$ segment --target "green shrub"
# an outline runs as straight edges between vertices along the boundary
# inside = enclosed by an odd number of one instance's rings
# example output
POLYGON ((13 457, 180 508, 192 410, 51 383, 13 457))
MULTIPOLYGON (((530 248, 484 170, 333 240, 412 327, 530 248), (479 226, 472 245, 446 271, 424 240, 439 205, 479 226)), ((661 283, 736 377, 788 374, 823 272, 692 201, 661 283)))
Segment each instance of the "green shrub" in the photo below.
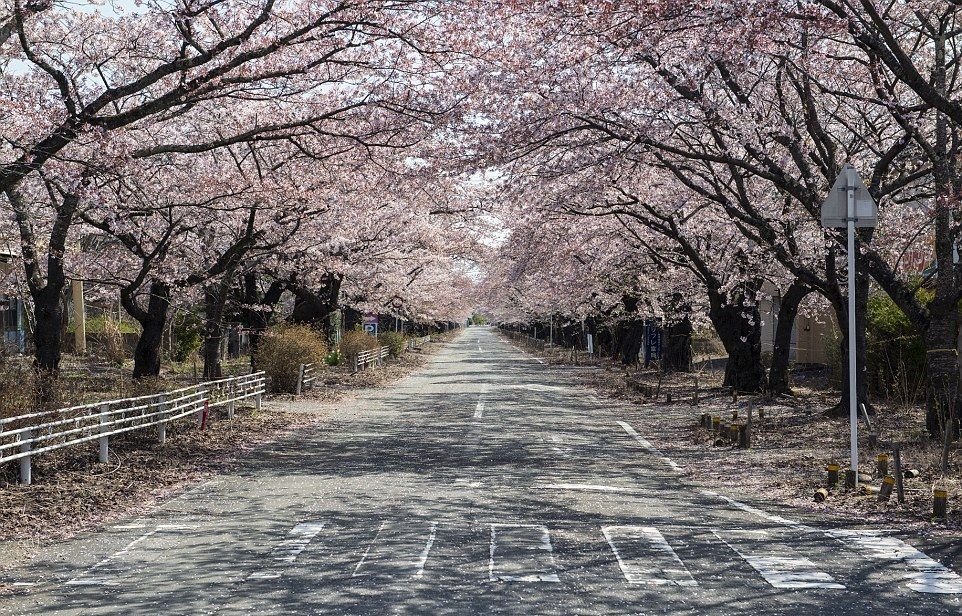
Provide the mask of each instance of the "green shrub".
POLYGON ((346 331, 342 337, 339 348, 341 354, 346 360, 353 361, 356 356, 361 352, 367 350, 377 350, 380 346, 378 340, 370 334, 361 330, 346 331))
POLYGON ((266 331, 261 340, 256 357, 258 367, 265 372, 271 383, 272 392, 295 392, 299 375, 300 364, 309 363, 322 363, 327 355, 327 347, 321 335, 315 330, 307 326, 300 325, 292 326, 283 325, 273 327, 266 331))
POLYGON ((917 334, 906 316, 887 295, 882 293, 871 295, 868 301, 867 346, 866 359, 870 386, 874 391, 887 397, 894 398, 906 403, 913 403, 923 392, 925 352, 922 340, 917 334))
POLYGON ((183 362, 195 356, 199 351, 203 342, 203 331, 204 323, 198 315, 190 312, 179 312, 175 318, 173 326, 174 347, 173 352, 175 361, 183 362))
POLYGON ((341 360, 340 354, 339 350, 335 349, 326 356, 324 361, 326 365, 331 366, 336 366, 340 364, 341 360))
POLYGON ((402 355, 406 347, 406 340, 403 334, 396 332, 387 331, 378 335, 378 342, 383 346, 388 347, 391 357, 398 358, 402 355))

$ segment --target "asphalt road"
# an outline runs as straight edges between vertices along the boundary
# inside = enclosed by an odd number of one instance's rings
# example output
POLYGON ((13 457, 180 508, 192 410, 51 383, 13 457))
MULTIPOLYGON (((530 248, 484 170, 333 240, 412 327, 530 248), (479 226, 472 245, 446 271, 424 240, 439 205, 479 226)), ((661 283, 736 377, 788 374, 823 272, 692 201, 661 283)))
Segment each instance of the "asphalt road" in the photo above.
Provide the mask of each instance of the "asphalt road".
POLYGON ((172 500, 148 517, 124 522, 45 550, 27 567, 9 573, 5 581, 20 584, 26 593, 0 600, 0 614, 440 614, 923 614, 960 613, 962 578, 895 534, 825 526, 763 502, 741 503, 687 481, 682 462, 669 459, 647 441, 639 412, 611 406, 567 382, 563 375, 506 344, 489 328, 471 328, 437 355, 427 368, 395 385, 366 395, 315 429, 256 453, 241 472, 216 478, 172 500))

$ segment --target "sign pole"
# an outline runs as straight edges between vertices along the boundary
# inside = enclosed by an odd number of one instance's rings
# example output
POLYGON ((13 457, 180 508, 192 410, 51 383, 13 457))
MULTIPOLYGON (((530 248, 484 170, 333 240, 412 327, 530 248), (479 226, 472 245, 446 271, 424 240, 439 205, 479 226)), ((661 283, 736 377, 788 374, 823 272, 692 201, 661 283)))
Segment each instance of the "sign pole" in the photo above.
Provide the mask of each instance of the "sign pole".
POLYGON ((855 297, 856 293, 855 227, 856 207, 856 179, 852 176, 856 173, 852 167, 847 170, 847 228, 848 260, 848 368, 850 419, 850 452, 851 456, 850 469, 853 470, 855 486, 858 482, 857 403, 856 311, 855 297))

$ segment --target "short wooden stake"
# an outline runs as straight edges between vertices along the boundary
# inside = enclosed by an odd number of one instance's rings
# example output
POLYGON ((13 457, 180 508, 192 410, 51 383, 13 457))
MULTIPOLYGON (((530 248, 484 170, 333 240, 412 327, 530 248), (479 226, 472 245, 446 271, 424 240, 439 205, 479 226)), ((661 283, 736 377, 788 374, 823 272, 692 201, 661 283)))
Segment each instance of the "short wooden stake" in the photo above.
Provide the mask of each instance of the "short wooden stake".
POLYGON ((730 442, 737 445, 739 438, 739 434, 740 428, 739 424, 734 424, 734 423, 730 425, 728 433, 730 442))
POLYGON ((827 474, 827 487, 834 490, 838 485, 839 479, 840 465, 833 463, 826 466, 827 474))
POLYGON ((935 489, 933 492, 933 519, 938 520, 947 520, 947 502, 948 492, 944 489, 935 489))
POLYGON ((672 404, 672 395, 669 391, 666 396, 666 404, 672 404))
POLYGON ((845 472, 845 489, 856 489, 856 471, 853 469, 847 469, 845 472))
POLYGON ((713 433, 717 435, 719 433, 721 424, 721 418, 717 416, 713 416, 711 420, 712 422, 712 429, 713 433))
POLYGON ((693 401, 693 405, 697 406, 699 403, 699 384, 697 374, 694 378, 694 388, 693 401))
POLYGON ((742 424, 738 426, 738 448, 748 449, 750 447, 749 430, 749 426, 746 424, 742 424))
POLYGON ((877 463, 876 472, 878 476, 884 477, 888 475, 889 457, 886 453, 881 453, 877 455, 877 463))
POLYGON ((896 481, 894 477, 886 475, 883 479, 880 491, 878 497, 878 502, 887 502, 889 499, 896 481))
POLYGON ((736 388, 732 387, 731 389, 732 403, 737 403, 738 399, 738 393, 736 388))
POLYGON ((896 445, 894 449, 894 456, 895 474, 897 493, 897 500, 899 504, 904 503, 904 492, 903 475, 901 457, 900 446, 896 445))

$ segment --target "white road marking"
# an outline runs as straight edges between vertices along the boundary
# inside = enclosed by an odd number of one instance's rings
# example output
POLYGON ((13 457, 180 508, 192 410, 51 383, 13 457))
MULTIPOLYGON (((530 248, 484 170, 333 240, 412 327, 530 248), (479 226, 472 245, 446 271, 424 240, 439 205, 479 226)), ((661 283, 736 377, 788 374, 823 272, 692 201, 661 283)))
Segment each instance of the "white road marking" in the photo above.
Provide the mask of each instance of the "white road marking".
POLYGON ((663 453, 635 431, 630 425, 622 421, 616 422, 624 429, 626 433, 640 443, 648 452, 657 457, 670 466, 675 472, 683 472, 684 469, 681 467, 670 458, 664 455, 663 453))
POLYGON ((427 542, 416 564, 417 569, 415 576, 419 577, 423 576, 426 563, 436 537, 436 533, 438 522, 435 521, 431 523, 430 535, 427 542))
POLYGON ((835 581, 831 575, 818 569, 817 565, 808 558, 801 556, 784 556, 768 553, 760 555, 751 551, 751 543, 760 544, 766 551, 772 549, 765 545, 769 539, 769 534, 765 531, 725 531, 731 542, 718 531, 713 531, 714 535, 748 563, 753 568, 775 589, 824 589, 845 590, 845 586, 835 581), (741 550, 734 544, 740 543, 741 550))
POLYGON ((491 524, 489 567, 489 581, 516 582, 560 582, 559 575, 549 571, 555 569, 553 549, 548 528, 542 525, 530 524, 491 524), (499 549, 503 555, 501 559, 502 567, 496 567, 496 553, 499 549))
POLYGON ((485 405, 483 400, 479 399, 474 413, 473 418, 478 419, 482 418, 485 405))
POLYGON ((79 576, 66 582, 66 585, 115 585, 119 584, 115 579, 120 572, 112 569, 108 574, 95 577, 91 577, 102 570, 113 561, 128 554, 140 544, 160 532, 170 530, 187 530, 186 526, 166 524, 168 525, 159 525, 154 529, 146 532, 130 542, 120 550, 108 556, 92 566, 79 576))
POLYGON ((379 527, 374 537, 371 542, 367 547, 359 562, 358 562, 352 575, 352 577, 357 577, 361 568, 363 564, 367 558, 372 548, 375 544, 380 534, 384 528, 387 522, 382 522, 379 527))
POLYGON ((626 488, 593 484, 571 483, 554 483, 541 486, 536 486, 548 489, 554 489, 573 490, 606 492, 628 492, 633 491, 626 488))
POLYGON ((771 522, 797 528, 806 531, 814 532, 814 529, 797 521, 768 513, 762 510, 740 502, 718 493, 708 490, 701 490, 701 494, 718 498, 724 500, 734 507, 757 516, 771 522))
POLYGON ((630 584, 673 585, 689 587, 698 585, 679 557, 661 533, 653 527, 631 526, 602 526, 602 531, 615 556, 625 578, 630 584), (618 544, 622 545, 623 550, 619 550, 618 544), (661 565, 669 565, 658 567, 659 560, 661 565))
POLYGON ((117 525, 112 527, 113 530, 117 530, 121 531, 126 530, 137 530, 146 528, 148 526, 145 524, 127 524, 125 525, 117 525))
POLYGON ((40 584, 37 582, 14 582, 11 584, 15 587, 30 587, 40 584))
POLYGON ((481 352, 484 350, 482 348, 479 344, 478 349, 478 351, 481 352))
POLYGON ((962 594, 962 577, 914 547, 895 537, 885 536, 878 530, 832 530, 825 533, 868 559, 894 561, 904 563, 911 571, 904 574, 908 581, 907 587, 915 592, 933 594, 962 594))
POLYGON ((269 562, 275 563, 274 566, 256 571, 247 576, 246 580, 259 579, 275 579, 282 576, 284 567, 294 563, 299 555, 304 551, 317 534, 321 531, 325 524, 324 522, 302 522, 293 527, 282 542, 272 550, 267 558, 269 562))

